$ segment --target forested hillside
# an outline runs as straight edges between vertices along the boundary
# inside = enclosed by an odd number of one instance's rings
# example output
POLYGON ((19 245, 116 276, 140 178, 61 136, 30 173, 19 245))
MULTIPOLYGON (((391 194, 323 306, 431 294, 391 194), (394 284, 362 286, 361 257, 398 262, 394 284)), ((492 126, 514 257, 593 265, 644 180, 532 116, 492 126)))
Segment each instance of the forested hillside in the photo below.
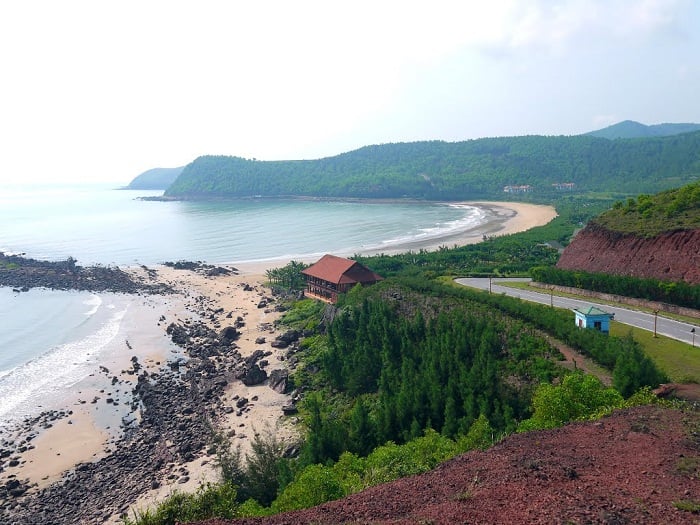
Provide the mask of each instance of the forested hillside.
POLYGON ((530 198, 552 197, 567 192, 603 191, 630 194, 653 193, 697 180, 700 176, 700 131, 668 137, 622 140, 610 140, 588 136, 554 137, 533 136, 505 138, 491 138, 452 143, 438 141, 374 145, 336 156, 316 160, 262 161, 223 156, 202 156, 187 166, 164 195, 170 198, 221 198, 303 196, 329 198, 409 198, 443 200, 503 197, 505 186, 513 186, 513 192, 526 190, 530 198), (554 186, 573 182, 573 187, 554 186))

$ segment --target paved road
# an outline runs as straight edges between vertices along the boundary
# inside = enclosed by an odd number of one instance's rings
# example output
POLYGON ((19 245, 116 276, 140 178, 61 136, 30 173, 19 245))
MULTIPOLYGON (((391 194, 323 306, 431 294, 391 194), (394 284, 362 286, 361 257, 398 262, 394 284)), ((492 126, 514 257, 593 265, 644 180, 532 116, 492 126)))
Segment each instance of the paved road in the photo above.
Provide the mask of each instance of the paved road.
MULTIPOLYGON (((700 324, 695 325, 666 318, 660 315, 656 316, 652 313, 645 313, 621 307, 617 307, 596 303, 592 300, 582 300, 569 298, 499 285, 498 282, 519 281, 529 281, 529 279, 491 279, 491 293, 502 293, 529 301, 545 304, 552 304, 556 307, 571 309, 576 308, 585 308, 591 305, 598 305, 604 310, 615 314, 614 320, 622 323, 653 332, 656 321, 656 333, 693 345, 693 335, 690 329, 695 328, 694 345, 700 349, 700 324)), ((475 288, 489 290, 489 278, 459 278, 454 280, 459 284, 475 288)))

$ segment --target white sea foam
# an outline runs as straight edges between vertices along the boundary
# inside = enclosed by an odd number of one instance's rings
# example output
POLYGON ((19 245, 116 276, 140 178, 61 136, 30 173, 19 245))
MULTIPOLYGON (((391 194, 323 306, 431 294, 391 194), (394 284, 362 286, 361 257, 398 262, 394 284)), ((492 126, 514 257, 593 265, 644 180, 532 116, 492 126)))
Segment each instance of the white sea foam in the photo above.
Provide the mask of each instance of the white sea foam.
POLYGON ((34 415, 43 408, 49 405, 60 395, 73 385, 91 373, 95 365, 97 356, 118 334, 121 322, 126 312, 126 307, 112 314, 100 328, 81 339, 57 346, 40 356, 9 371, 0 377, 0 425, 7 425, 20 421, 27 416, 34 415))
POLYGON ((486 218, 486 212, 479 208, 473 206, 462 204, 449 204, 448 207, 459 209, 464 211, 465 215, 457 219, 437 223, 433 226, 420 228, 406 235, 395 237, 382 241, 381 246, 383 248, 394 246, 400 246, 404 244, 416 242, 423 242, 448 236, 477 227, 485 222, 486 218))
POLYGON ((84 316, 90 317, 96 313, 103 302, 102 298, 97 295, 93 294, 83 302, 84 305, 92 307, 87 311, 86 311, 84 316))

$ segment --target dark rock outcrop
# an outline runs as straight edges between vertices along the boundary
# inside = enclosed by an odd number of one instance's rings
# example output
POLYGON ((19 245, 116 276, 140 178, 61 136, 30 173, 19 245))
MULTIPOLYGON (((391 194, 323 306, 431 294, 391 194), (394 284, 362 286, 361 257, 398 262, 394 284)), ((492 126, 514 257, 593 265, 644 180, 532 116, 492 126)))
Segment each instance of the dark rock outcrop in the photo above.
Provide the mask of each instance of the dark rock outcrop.
POLYGON ((263 383, 267 378, 267 373, 259 367, 257 363, 256 363, 247 370, 242 378, 242 382, 247 386, 251 386, 263 383))
POLYGON ((275 369, 270 372, 269 379, 269 386, 275 391, 282 394, 286 393, 288 387, 289 371, 285 369, 275 369))
POLYGON ((274 341, 270 343, 272 347, 277 348, 285 348, 294 342, 298 341, 301 334, 295 330, 290 330, 276 337, 274 341))
POLYGON ((17 255, 10 255, 0 252, 0 286, 12 287, 16 292, 27 291, 31 288, 40 287, 63 290, 76 290, 100 292, 165 294, 173 293, 172 287, 162 284, 154 284, 142 281, 116 267, 104 266, 91 266, 85 267, 78 265, 76 260, 71 257, 62 261, 44 261, 17 255))

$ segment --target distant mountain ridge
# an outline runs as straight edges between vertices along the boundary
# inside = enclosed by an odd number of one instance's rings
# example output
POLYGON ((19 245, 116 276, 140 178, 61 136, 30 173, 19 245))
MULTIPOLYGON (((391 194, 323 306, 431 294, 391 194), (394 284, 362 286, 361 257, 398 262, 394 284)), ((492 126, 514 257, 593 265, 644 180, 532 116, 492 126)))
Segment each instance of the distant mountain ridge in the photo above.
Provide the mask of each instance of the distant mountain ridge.
POLYGON ((632 195, 657 192, 692 182, 700 179, 700 131, 668 137, 611 140, 587 135, 571 136, 532 136, 487 138, 459 142, 427 141, 366 146, 350 152, 315 160, 263 161, 227 156, 202 156, 188 164, 177 179, 165 192, 164 198, 195 200, 270 197, 355 198, 379 199, 404 198, 435 200, 453 200, 490 198, 501 199, 523 194, 538 198, 551 198, 566 192, 616 192, 632 195))
POLYGON ((124 189, 143 190, 165 190, 176 180, 184 168, 184 166, 175 168, 153 168, 142 173, 133 179, 124 189))
POLYGON ((694 132, 700 130, 700 124, 690 123, 665 123, 653 125, 647 125, 631 120, 626 120, 601 129, 583 134, 583 135, 609 139, 624 139, 654 137, 663 137, 677 135, 683 133, 694 132))

